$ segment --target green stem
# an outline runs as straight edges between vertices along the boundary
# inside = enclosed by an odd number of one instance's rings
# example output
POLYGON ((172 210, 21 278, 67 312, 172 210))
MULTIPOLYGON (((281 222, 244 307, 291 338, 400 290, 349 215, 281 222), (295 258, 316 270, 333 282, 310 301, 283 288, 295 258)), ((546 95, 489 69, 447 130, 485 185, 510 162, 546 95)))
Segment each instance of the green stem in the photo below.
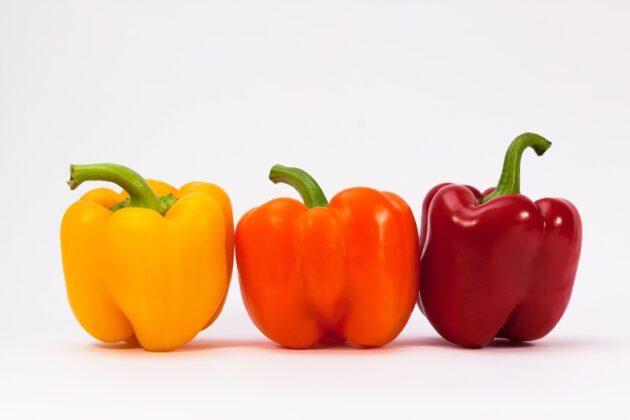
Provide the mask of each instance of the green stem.
POLYGON ((105 181, 115 183, 126 191, 129 195, 129 203, 124 206, 133 207, 140 207, 154 210, 163 215, 168 208, 153 191, 144 178, 134 171, 124 166, 110 163, 103 163, 99 164, 70 165, 70 179, 67 183, 73 191, 75 189, 85 181, 105 181))
POLYGON ((315 180, 306 172, 298 168, 287 167, 280 165, 274 165, 270 171, 269 178, 273 183, 284 183, 292 186, 298 191, 303 200, 305 205, 309 208, 318 207, 328 207, 328 202, 322 190, 315 180))
POLYGON ((524 133, 513 140, 508 149, 505 156, 501 176, 495 190, 491 193, 481 198, 479 202, 484 203, 500 196, 520 193, 520 168, 522 153, 530 146, 538 156, 542 156, 551 146, 552 143, 541 136, 533 133, 524 133))

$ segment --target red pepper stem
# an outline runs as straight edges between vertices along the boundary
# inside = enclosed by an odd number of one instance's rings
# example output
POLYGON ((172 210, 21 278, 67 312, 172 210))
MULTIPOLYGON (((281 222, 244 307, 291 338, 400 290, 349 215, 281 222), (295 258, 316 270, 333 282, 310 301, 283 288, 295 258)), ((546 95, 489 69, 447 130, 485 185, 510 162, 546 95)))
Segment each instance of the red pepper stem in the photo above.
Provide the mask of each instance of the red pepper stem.
POLYGON ((309 208, 318 207, 328 207, 328 202, 321 188, 313 178, 306 172, 298 168, 287 167, 280 165, 274 165, 269 174, 269 179, 275 183, 284 183, 292 186, 298 191, 303 200, 305 205, 309 208))
POLYGON ((105 181, 114 183, 121 187, 128 193, 130 198, 128 207, 137 207, 148 208, 164 214, 167 209, 164 204, 153 191, 144 178, 134 171, 124 166, 110 163, 102 163, 98 164, 70 165, 70 179, 67 183, 73 191, 75 189, 85 181, 105 181))
POLYGON ((533 133, 523 133, 512 141, 506 153, 503 166, 502 173, 496 188, 493 192, 481 198, 479 203, 484 203, 500 196, 520 193, 520 168, 522 153, 530 146, 538 156, 542 156, 550 147, 552 143, 541 136, 533 133))

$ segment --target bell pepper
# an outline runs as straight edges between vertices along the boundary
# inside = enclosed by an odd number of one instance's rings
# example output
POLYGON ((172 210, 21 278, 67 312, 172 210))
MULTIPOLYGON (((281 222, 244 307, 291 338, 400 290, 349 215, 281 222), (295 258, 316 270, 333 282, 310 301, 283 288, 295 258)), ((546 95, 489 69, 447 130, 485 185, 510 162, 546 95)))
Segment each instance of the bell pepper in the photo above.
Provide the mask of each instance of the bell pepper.
POLYGON ((146 180, 129 168, 112 164, 71 165, 70 188, 74 189, 87 180, 113 181, 124 189, 120 194, 104 187, 90 191, 66 210, 61 226, 61 248, 68 298, 75 316, 86 331, 99 340, 110 343, 125 341, 139 344, 149 351, 167 351, 183 346, 214 321, 219 314, 225 301, 231 275, 233 256, 233 226, 231 204, 225 192, 215 184, 192 182, 178 189, 159 181, 146 180))
POLYGON ((238 223, 235 236, 237 262, 243 299, 248 312, 256 326, 272 341, 289 348, 306 348, 346 342, 362 347, 373 347, 385 345, 396 337, 406 324, 415 305, 419 284, 419 246, 415 221, 411 210, 402 198, 390 192, 381 192, 368 188, 350 188, 336 195, 329 203, 317 182, 303 170, 275 165, 270 172, 270 179, 275 183, 286 183, 296 188, 305 203, 289 198, 274 199, 247 212, 238 223))
POLYGON ((576 208, 568 200, 544 198, 534 202, 520 193, 520 164, 523 151, 530 147, 540 156, 552 145, 549 141, 536 134, 526 133, 516 138, 506 152, 502 173, 496 189, 491 189, 482 194, 474 188, 465 185, 441 184, 433 188, 427 195, 423 205, 420 239, 422 250, 422 280, 420 290, 421 309, 435 329, 448 341, 465 347, 478 348, 485 346, 496 337, 503 337, 517 342, 535 340, 547 335, 559 321, 569 302, 577 270, 582 240, 581 220, 576 208))

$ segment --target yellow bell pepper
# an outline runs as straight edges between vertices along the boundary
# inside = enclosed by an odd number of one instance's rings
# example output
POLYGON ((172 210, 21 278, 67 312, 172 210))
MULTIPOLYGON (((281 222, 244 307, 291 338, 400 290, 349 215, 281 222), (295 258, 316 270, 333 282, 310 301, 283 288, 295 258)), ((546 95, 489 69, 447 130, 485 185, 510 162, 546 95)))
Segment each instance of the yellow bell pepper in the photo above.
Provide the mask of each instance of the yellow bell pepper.
POLYGON ((129 168, 112 164, 71 165, 70 188, 74 189, 87 180, 98 180, 116 183, 124 189, 120 194, 105 188, 93 189, 68 208, 61 223, 61 244, 63 265, 69 302, 76 317, 85 330, 99 340, 111 343, 123 341, 137 342, 149 351, 169 351, 184 345, 215 320, 224 305, 231 276, 233 257, 233 223, 231 205, 227 194, 217 185, 200 182, 189 183, 178 189, 159 181, 147 181, 129 168))

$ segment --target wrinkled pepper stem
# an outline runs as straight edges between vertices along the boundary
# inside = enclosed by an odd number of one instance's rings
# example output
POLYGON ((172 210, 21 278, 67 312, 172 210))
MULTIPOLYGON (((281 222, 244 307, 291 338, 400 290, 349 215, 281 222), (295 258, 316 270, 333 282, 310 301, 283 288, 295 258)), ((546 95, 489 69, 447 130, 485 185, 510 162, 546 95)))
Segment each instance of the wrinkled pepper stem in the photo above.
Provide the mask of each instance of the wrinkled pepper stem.
POLYGON ((168 210, 168 206, 155 194, 144 178, 134 171, 124 166, 110 163, 102 163, 98 164, 70 165, 70 179, 67 183, 73 191, 75 189, 85 181, 105 181, 115 183, 126 191, 129 195, 129 203, 125 206, 132 207, 139 207, 151 209, 163 214, 168 210))
POLYGON ((284 183, 292 186, 298 191, 303 200, 305 205, 309 208, 318 207, 328 207, 328 202, 321 188, 313 178, 306 172, 298 168, 287 167, 280 165, 274 165, 270 171, 269 178, 273 183, 284 183))
POLYGON ((541 136, 533 133, 523 133, 512 141, 505 155, 502 173, 496 188, 493 192, 481 198, 479 203, 484 203, 500 196, 520 193, 520 165, 523 152, 530 146, 538 156, 542 156, 551 146, 552 143, 541 136))

